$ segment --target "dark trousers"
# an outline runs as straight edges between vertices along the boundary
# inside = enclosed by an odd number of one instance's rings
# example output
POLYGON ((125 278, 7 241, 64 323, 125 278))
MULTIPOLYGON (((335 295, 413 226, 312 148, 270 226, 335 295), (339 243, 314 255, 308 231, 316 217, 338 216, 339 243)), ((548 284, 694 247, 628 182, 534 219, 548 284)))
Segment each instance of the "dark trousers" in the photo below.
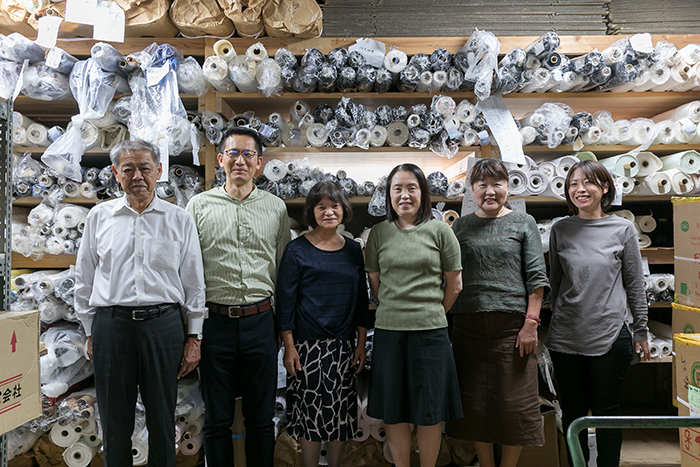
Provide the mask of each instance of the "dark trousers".
POLYGON ((98 309, 92 326, 93 355, 95 374, 95 384, 103 436, 105 466, 111 467, 129 467, 133 466, 131 437, 134 430, 135 408, 139 389, 146 412, 146 423, 149 434, 148 466, 153 467, 175 467, 176 463, 174 415, 177 397, 177 375, 183 356, 185 333, 183 323, 177 306, 156 318, 142 321, 135 321, 124 315, 113 312, 110 308, 98 309))
MULTIPOLYGON (((579 417, 587 416, 589 408, 593 416, 614 416, 619 414, 621 391, 626 372, 632 360, 632 340, 626 325, 623 325, 622 331, 610 350, 604 355, 591 357, 550 351, 559 391, 559 398, 561 403, 563 428, 565 433, 572 422, 579 417)), ((619 465, 622 440, 622 429, 596 429, 597 467, 613 467, 619 465)), ((588 432, 584 429, 579 436, 586 462, 591 458, 588 447, 588 432)))
POLYGON ((236 396, 242 396, 242 410, 245 421, 246 433, 245 449, 247 464, 256 467, 272 467, 274 458, 274 425, 273 421, 277 374, 277 343, 275 337, 274 316, 272 310, 241 318, 232 318, 211 312, 204 325, 200 366, 200 378, 203 398, 205 403, 204 446, 208 466, 223 467, 233 466, 233 448, 231 427, 234 421, 236 396))

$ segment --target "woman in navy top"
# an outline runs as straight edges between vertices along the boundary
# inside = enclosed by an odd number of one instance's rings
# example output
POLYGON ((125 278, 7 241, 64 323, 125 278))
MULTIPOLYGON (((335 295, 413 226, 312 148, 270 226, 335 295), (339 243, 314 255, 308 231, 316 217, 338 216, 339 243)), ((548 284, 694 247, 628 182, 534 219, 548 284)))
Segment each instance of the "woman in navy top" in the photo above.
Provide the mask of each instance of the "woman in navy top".
POLYGON ((288 372, 287 404, 289 416, 288 433, 300 442, 305 467, 318 466, 321 442, 326 442, 329 466, 339 466, 345 440, 355 437, 358 419, 356 377, 364 365, 366 333, 368 317, 368 297, 362 252, 359 244, 337 233, 336 227, 352 217, 352 209, 341 187, 333 181, 323 181, 313 186, 306 199, 303 218, 314 230, 289 242, 279 268, 277 287, 277 317, 285 348, 284 365, 288 372))

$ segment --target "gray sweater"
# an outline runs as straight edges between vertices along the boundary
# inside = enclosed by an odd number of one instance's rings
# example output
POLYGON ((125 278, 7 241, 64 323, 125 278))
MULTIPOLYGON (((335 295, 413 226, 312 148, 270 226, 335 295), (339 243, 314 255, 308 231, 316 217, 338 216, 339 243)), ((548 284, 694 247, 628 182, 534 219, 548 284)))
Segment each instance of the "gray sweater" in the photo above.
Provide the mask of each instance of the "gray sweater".
POLYGON ((553 313, 546 344, 550 350, 571 354, 594 356, 603 355, 610 349, 617 338, 625 321, 626 305, 629 304, 633 319, 632 331, 634 340, 647 340, 647 310, 641 254, 639 249, 636 229, 632 223, 613 214, 604 218, 590 220, 572 216, 555 223, 551 230, 549 255, 553 313))

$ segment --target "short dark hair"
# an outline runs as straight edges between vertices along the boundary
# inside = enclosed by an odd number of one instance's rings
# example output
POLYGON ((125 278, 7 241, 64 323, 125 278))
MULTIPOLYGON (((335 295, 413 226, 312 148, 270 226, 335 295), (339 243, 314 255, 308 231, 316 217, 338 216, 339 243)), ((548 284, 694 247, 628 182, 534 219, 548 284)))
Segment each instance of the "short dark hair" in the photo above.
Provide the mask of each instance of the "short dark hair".
POLYGON ((314 208, 320 203, 323 198, 326 198, 332 202, 341 204, 343 211, 343 215, 342 224, 351 220, 353 215, 352 207, 342 187, 336 182, 328 180, 316 183, 310 190, 306 198, 303 215, 303 222, 315 229, 318 225, 315 219, 314 208))
POLYGON ((494 158, 486 158, 480 159, 473 166, 469 176, 469 181, 472 186, 477 182, 489 178, 496 180, 502 180, 509 181, 508 171, 502 161, 494 158))
POLYGON ((258 156, 262 156, 263 149, 264 145, 261 138, 260 134, 256 131, 252 129, 244 127, 234 127, 229 129, 224 132, 219 146, 219 153, 223 154, 226 147, 226 143, 227 139, 231 136, 237 135, 246 136, 253 138, 255 142, 258 156))
POLYGON ((416 177, 421 193, 421 202, 416 217, 416 223, 420 224, 429 220, 432 218, 432 203, 429 191, 427 180, 422 170, 414 164, 410 163, 405 163, 394 167, 387 178, 386 187, 386 204, 387 220, 394 222, 399 218, 391 203, 391 185, 393 177, 397 172, 402 171, 411 173, 416 177))
POLYGON ((604 213, 610 208, 615 197, 615 187, 613 178, 609 170, 599 162, 590 160, 584 160, 573 165, 569 170, 565 182, 565 193, 566 199, 569 209, 574 215, 578 214, 579 210, 573 203, 569 194, 570 181, 574 173, 577 169, 581 169, 586 179, 595 184, 603 191, 607 184, 608 192, 603 194, 601 201, 601 207, 604 213))

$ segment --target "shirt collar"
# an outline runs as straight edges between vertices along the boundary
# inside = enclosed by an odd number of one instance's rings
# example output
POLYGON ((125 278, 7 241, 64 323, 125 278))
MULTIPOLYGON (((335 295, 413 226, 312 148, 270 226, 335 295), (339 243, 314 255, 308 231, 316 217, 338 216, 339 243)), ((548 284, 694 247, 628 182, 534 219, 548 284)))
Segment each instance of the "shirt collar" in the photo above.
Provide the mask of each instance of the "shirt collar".
MULTIPOLYGON (((112 209, 112 213, 116 213, 120 211, 126 211, 130 212, 135 213, 135 210, 129 205, 126 194, 118 199, 112 209)), ((152 201, 149 205, 141 214, 151 211, 158 212, 165 212, 165 206, 162 204, 166 202, 162 200, 156 195, 152 201)))
POLYGON ((227 192, 224 185, 219 187, 223 193, 225 195, 232 200, 240 203, 244 203, 253 200, 257 198, 261 195, 262 191, 258 189, 256 185, 253 185, 253 189, 247 198, 242 201, 239 200, 227 192))

